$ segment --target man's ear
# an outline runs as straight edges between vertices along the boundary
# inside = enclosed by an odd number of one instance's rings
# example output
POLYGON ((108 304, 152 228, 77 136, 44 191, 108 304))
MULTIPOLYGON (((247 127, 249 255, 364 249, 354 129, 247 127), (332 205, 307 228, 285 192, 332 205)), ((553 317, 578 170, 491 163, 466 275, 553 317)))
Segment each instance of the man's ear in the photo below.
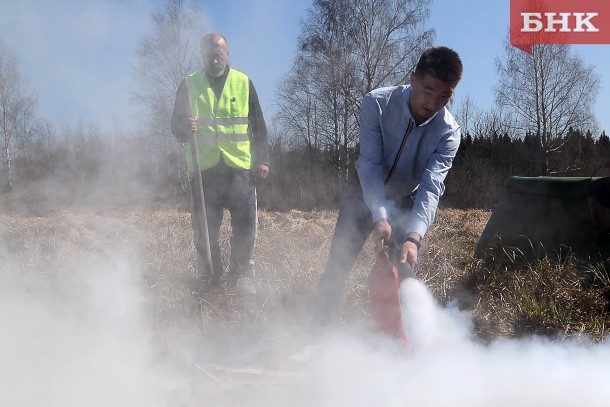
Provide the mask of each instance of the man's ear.
POLYGON ((409 77, 409 81, 410 85, 413 85, 415 81, 415 73, 413 73, 415 72, 411 73, 409 77))

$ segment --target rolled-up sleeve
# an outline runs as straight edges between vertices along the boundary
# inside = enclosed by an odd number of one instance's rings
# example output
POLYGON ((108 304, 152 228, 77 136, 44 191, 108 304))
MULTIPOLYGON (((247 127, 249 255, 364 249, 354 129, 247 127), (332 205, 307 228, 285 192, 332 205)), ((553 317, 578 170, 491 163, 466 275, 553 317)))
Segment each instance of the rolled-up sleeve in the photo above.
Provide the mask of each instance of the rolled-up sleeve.
POLYGON ((460 129, 458 128, 447 134, 438 145, 434 152, 429 158, 420 183, 418 189, 414 204, 410 221, 407 227, 407 232, 417 232, 422 238, 426 234, 427 230, 432 224, 434 220, 440 197, 444 192, 445 188, 444 184, 444 180, 451 167, 459 146, 461 134, 460 129))

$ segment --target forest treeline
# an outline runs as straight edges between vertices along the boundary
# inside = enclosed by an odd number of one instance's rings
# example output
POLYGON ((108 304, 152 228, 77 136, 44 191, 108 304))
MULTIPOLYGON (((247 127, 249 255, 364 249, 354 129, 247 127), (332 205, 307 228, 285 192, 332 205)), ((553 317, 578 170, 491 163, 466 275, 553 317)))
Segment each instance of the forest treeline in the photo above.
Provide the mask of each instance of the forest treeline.
MULTIPOLYGON (((458 208, 492 208, 503 193, 506 181, 512 176, 534 177, 544 175, 550 176, 573 177, 608 176, 610 172, 604 165, 610 160, 610 139, 604 131, 595 139, 591 133, 570 129, 565 138, 562 148, 550 155, 549 170, 545 172, 543 161, 545 151, 541 148, 540 137, 534 134, 527 134, 522 137, 492 134, 463 135, 460 146, 452 167, 445 181, 446 189, 441 204, 458 208)), ((304 149, 285 149, 279 142, 272 146, 273 176, 268 184, 263 187, 262 205, 282 209, 298 208, 305 209, 337 207, 340 190, 346 184, 337 182, 332 160, 324 151, 319 151, 315 163, 308 162, 304 149)), ((352 162, 357 159, 357 147, 349 152, 353 157, 352 162)))
MULTIPOLYGON (((144 134, 103 135, 93 127, 82 126, 68 132, 60 139, 40 140, 15 158, 13 189, 18 190, 33 190, 42 187, 62 193, 66 191, 87 193, 96 188, 129 203, 129 197, 137 196, 141 199, 189 198, 188 178, 180 145, 177 141, 169 162, 160 160, 144 134)), ((504 185, 510 176, 540 176, 543 170, 542 155, 539 137, 530 133, 521 138, 505 134, 475 135, 467 134, 462 136, 460 147, 446 181, 446 191, 441 204, 458 208, 492 208, 504 192, 504 185)), ((290 147, 283 139, 271 136, 271 176, 258 185, 259 206, 269 210, 312 209, 331 209, 337 207, 341 191, 354 170, 352 165, 344 178, 338 178, 332 154, 321 150, 316 152, 314 161, 310 160, 311 153, 298 145, 290 147)), ((589 132, 570 130, 562 148, 550 156, 550 176, 583 177, 610 175, 610 170, 602 167, 610 158, 610 139, 605 132, 596 138, 589 132)), ((349 151, 350 162, 356 161, 358 152, 357 146, 349 151)))

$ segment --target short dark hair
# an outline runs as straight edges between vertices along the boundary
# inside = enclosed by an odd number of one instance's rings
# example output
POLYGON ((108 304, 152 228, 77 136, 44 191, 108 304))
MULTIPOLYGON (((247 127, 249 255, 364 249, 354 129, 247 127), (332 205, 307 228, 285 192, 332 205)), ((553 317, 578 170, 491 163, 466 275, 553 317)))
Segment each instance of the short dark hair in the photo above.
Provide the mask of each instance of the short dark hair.
POLYGON ((429 74, 444 82, 458 82, 461 78, 463 70, 461 59, 455 51, 447 47, 441 46, 426 49, 422 54, 417 64, 415 71, 416 75, 422 75, 429 74))

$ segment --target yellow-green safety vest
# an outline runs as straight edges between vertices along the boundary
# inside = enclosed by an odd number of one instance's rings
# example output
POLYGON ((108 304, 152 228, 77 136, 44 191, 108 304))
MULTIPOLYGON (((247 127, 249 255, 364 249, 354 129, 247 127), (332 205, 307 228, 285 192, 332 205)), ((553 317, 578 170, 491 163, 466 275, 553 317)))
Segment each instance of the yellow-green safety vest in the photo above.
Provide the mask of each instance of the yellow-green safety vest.
MULTIPOLYGON (((251 153, 248 129, 249 99, 249 80, 246 75, 234 69, 230 69, 220 97, 216 99, 214 92, 205 74, 202 70, 187 76, 186 81, 191 97, 193 116, 198 117, 198 128, 197 137, 200 167, 202 171, 215 166, 219 161, 221 155, 228 166, 240 169, 251 169, 251 153)), ((194 171, 192 159, 191 144, 187 142, 185 152, 188 171, 194 171)))

